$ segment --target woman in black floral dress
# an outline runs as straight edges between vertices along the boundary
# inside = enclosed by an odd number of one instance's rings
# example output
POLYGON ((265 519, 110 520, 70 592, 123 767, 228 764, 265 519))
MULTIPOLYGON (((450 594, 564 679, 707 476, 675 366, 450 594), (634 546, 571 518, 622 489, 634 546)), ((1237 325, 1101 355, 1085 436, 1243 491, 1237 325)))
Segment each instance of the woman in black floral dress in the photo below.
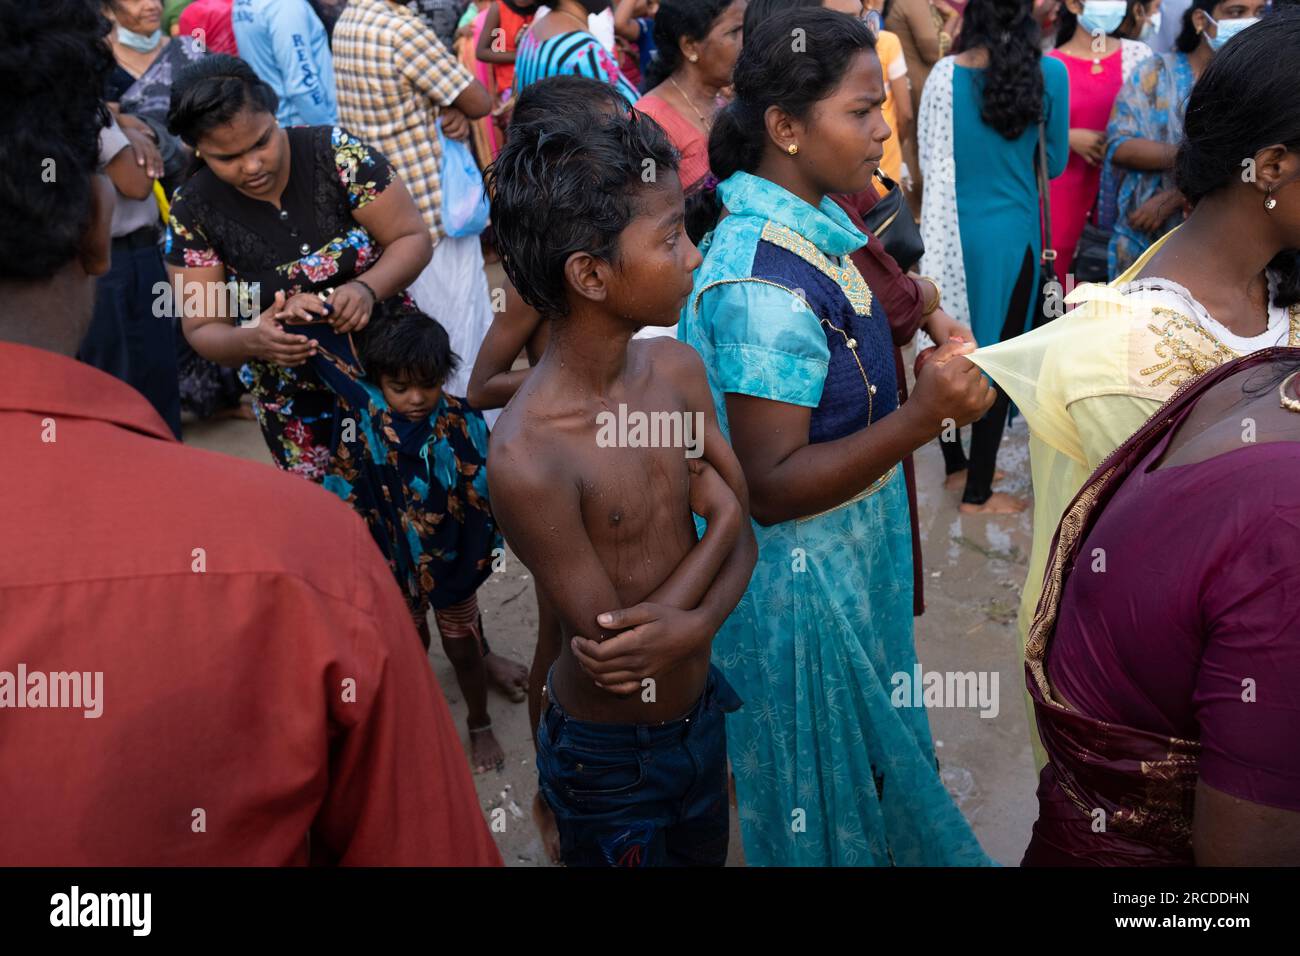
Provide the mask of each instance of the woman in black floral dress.
POLYGON ((279 467, 319 482, 326 475, 336 399, 306 362, 315 352, 315 341, 293 332, 293 323, 326 320, 338 333, 363 329, 376 302, 401 293, 431 259, 431 240, 417 207, 384 156, 338 127, 279 127, 275 119, 276 95, 241 59, 214 54, 185 69, 173 85, 169 128, 195 149, 202 166, 178 189, 172 204, 165 253, 186 337, 200 355, 227 366, 241 366, 265 439, 279 467))

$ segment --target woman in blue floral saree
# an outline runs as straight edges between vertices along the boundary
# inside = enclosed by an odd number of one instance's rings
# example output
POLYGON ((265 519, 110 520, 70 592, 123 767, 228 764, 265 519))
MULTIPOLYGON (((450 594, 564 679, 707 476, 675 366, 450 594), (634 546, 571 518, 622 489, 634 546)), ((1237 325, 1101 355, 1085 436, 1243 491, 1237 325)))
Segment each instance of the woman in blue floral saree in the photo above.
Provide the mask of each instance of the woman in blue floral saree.
POLYGON ((911 400, 901 409, 886 316, 848 256, 868 241, 827 194, 867 189, 889 130, 880 113, 884 82, 870 31, 854 18, 818 9, 801 8, 773 16, 748 37, 735 73, 736 100, 720 114, 710 141, 710 165, 724 179, 718 191, 727 213, 701 247, 705 257, 678 330, 703 356, 720 421, 746 472, 761 554, 750 587, 715 639, 713 658, 746 703, 727 723, 746 860, 754 865, 976 865, 990 862, 940 782, 925 709, 892 705, 892 676, 913 670, 911 535, 901 458, 938 434, 945 418, 968 423, 990 407, 994 394, 963 354, 970 344, 950 341, 922 371, 911 400), (801 30, 814 57, 791 49, 793 30, 801 30))

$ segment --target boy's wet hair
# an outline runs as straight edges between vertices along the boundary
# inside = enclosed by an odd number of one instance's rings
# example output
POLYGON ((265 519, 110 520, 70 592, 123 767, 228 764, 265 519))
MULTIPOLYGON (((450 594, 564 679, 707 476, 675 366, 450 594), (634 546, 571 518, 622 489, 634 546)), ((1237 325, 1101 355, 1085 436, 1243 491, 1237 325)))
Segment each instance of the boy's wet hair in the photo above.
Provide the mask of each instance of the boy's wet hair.
POLYGON ((583 251, 618 266, 619 237, 636 215, 638 193, 678 168, 679 159, 665 132, 654 120, 634 110, 616 112, 571 109, 528 122, 511 124, 508 141, 486 175, 492 195, 491 213, 503 268, 523 300, 548 319, 570 314, 564 266, 571 255, 583 251))
POLYGON ((585 109, 591 112, 603 112, 607 114, 626 112, 628 104, 621 94, 609 83, 583 76, 565 74, 549 77, 526 87, 518 96, 511 117, 511 123, 526 124, 565 115, 575 110, 585 109))
POLYGON ((428 386, 443 385, 460 364, 460 359, 451 349, 448 333, 443 326, 402 297, 378 303, 373 311, 370 323, 358 336, 358 354, 367 378, 377 385, 383 377, 408 379, 412 382, 428 386))

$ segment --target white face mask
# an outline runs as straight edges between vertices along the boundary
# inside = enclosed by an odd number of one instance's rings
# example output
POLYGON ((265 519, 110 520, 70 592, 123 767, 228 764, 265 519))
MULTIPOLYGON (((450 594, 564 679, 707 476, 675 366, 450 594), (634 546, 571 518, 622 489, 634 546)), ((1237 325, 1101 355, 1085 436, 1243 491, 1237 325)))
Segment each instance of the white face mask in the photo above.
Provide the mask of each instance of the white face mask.
POLYGON ((1127 8, 1126 0, 1086 0, 1083 10, 1078 17, 1079 24, 1091 35, 1103 34, 1110 35, 1123 21, 1127 8))
POLYGON ((1145 42, 1150 40, 1160 31, 1162 23, 1162 10, 1158 10, 1152 14, 1141 30, 1138 39, 1145 42))
POLYGON ((139 34, 124 27, 119 24, 116 29, 117 39, 124 46, 138 52, 149 52, 156 48, 161 41, 162 35, 161 29, 157 29, 150 35, 139 34))
POLYGON ((1260 21, 1258 17, 1226 19, 1222 21, 1217 21, 1207 13, 1206 18, 1216 27, 1216 35, 1212 37, 1206 32, 1206 37, 1212 49, 1217 52, 1236 34, 1260 21))

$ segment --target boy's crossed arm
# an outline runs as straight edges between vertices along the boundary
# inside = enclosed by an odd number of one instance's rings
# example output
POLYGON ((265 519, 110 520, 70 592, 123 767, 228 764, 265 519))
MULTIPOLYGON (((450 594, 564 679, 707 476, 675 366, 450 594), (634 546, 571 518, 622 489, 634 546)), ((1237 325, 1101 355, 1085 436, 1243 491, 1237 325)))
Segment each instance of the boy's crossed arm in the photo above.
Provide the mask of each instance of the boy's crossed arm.
POLYGON ((640 678, 657 674, 644 668, 663 645, 675 642, 684 649, 674 660, 684 659, 712 641, 713 636, 738 603, 748 585, 757 557, 757 546, 749 516, 747 487, 741 466, 719 426, 702 361, 692 347, 668 339, 656 355, 657 367, 681 387, 688 413, 703 413, 702 467, 691 469, 691 509, 709 522, 704 536, 688 553, 665 582, 637 606, 601 613, 597 621, 603 628, 623 633, 596 641, 577 636, 571 641, 577 660, 599 683, 617 693, 631 693, 640 687, 640 678))

